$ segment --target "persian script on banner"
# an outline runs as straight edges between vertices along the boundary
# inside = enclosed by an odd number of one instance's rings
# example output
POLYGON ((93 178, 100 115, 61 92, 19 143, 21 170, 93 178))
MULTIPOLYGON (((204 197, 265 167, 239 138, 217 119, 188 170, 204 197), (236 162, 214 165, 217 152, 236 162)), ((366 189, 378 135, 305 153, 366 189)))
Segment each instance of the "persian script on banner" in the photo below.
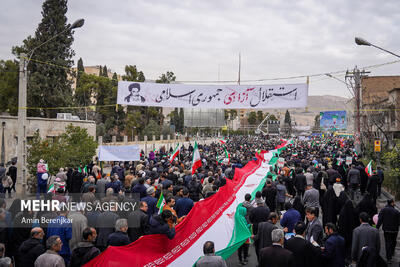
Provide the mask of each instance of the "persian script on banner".
POLYGON ((260 85, 255 85, 251 86, 245 85, 198 85, 176 84, 140 83, 136 82, 120 81, 118 84, 118 89, 117 104, 125 105, 144 106, 172 107, 193 108, 212 108, 235 109, 255 109, 278 108, 301 108, 307 106, 308 88, 308 84, 260 85))

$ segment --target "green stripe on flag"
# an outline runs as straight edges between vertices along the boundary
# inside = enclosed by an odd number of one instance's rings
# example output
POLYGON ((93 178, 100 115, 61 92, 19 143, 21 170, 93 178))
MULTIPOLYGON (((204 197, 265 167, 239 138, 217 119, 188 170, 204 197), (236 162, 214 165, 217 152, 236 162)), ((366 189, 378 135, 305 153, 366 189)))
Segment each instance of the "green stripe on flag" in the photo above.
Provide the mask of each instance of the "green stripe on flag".
MULTIPOLYGON (((243 208, 241 202, 236 209, 235 216, 235 220, 234 227, 231 239, 227 247, 223 249, 216 252, 215 254, 220 256, 225 259, 229 258, 232 254, 236 252, 239 247, 251 237, 251 232, 247 224, 245 217, 241 214, 240 209, 243 208)), ((268 175, 272 175, 274 181, 276 179, 277 175, 268 172, 266 176, 262 179, 260 183, 255 190, 251 194, 253 200, 257 192, 257 191, 261 191, 265 184, 267 179, 268 175)), ((274 155, 269 162, 269 166, 270 165, 274 166, 276 164, 280 154, 282 150, 286 149, 286 146, 281 148, 277 149, 278 153, 274 153, 274 155)), ((192 265, 195 266, 196 262, 192 265)))

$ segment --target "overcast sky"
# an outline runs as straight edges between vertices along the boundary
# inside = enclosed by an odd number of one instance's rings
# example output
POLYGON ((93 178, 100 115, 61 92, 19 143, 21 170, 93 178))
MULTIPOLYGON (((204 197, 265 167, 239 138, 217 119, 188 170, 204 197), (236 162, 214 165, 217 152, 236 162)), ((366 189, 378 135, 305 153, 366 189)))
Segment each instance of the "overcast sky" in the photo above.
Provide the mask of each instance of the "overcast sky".
MULTIPOLYGON (((137 1, 107 0, 69 0, 67 17, 70 23, 79 18, 85 18, 85 25, 75 31, 75 39, 73 47, 76 53, 75 64, 79 56, 83 58, 84 65, 105 65, 120 74, 124 73, 124 66, 128 64, 135 65, 144 72, 147 79, 154 79, 168 70, 173 71, 179 81, 199 81, 238 80, 238 55, 241 51, 242 63, 241 80, 253 80, 331 72, 383 63, 397 60, 397 58, 372 47, 358 46, 354 43, 354 36, 360 36, 377 45, 400 54, 400 0, 387 0, 383 1, 347 0, 324 1, 312 0, 258 0, 254 1, 182 0, 137 1)), ((11 46, 20 44, 29 35, 33 35, 41 18, 42 0, 2 0, 0 12, 0 59, 12 59, 11 46)), ((311 77, 309 95, 328 95, 350 96, 345 85, 326 76, 311 77)), ((400 75, 400 63, 372 69, 371 75, 400 75)), ((305 78, 290 80, 263 81, 262 84, 305 82, 305 78)), ((344 80, 344 74, 340 74, 338 78, 344 80)))

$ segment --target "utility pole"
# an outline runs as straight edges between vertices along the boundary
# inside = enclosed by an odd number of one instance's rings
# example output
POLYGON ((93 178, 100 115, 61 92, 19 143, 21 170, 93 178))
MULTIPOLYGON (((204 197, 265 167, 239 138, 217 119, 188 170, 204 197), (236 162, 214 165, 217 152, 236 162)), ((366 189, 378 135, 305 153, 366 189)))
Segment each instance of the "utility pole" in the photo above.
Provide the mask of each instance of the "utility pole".
POLYGON ((361 120, 360 116, 361 104, 362 99, 361 96, 361 84, 362 78, 367 76, 366 74, 371 73, 369 72, 364 71, 366 70, 360 71, 356 65, 352 73, 348 71, 347 70, 345 78, 348 82, 349 80, 349 85, 352 87, 353 93, 355 100, 355 114, 356 112, 355 119, 355 148, 358 154, 361 152, 361 120))
POLYGON ((26 151, 26 136, 27 114, 27 63, 25 54, 21 53, 20 55, 19 70, 19 86, 18 109, 18 132, 17 155, 17 187, 16 185, 17 194, 22 197, 26 195, 26 160, 27 156, 26 151))

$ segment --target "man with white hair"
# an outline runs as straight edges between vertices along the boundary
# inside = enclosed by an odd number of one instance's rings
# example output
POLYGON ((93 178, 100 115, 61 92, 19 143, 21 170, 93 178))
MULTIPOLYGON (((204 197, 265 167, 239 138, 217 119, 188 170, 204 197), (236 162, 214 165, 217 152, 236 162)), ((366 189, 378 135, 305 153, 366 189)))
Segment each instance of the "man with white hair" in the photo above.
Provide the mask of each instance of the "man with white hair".
POLYGON ((58 254, 61 250, 61 248, 63 244, 59 236, 55 235, 53 235, 48 238, 46 242, 47 251, 36 259, 34 266, 37 267, 64 267, 66 266, 63 258, 58 254))
POLYGON ((259 266, 278 267, 293 267, 295 266, 293 253, 287 249, 283 248, 284 240, 284 234, 283 230, 279 229, 274 229, 271 233, 272 246, 267 247, 260 250, 260 262, 259 266))
POLYGON ((121 246, 128 245, 130 242, 129 236, 127 235, 128 225, 127 219, 118 219, 115 224, 115 228, 116 232, 113 233, 108 236, 108 239, 107 244, 110 246, 121 246))

